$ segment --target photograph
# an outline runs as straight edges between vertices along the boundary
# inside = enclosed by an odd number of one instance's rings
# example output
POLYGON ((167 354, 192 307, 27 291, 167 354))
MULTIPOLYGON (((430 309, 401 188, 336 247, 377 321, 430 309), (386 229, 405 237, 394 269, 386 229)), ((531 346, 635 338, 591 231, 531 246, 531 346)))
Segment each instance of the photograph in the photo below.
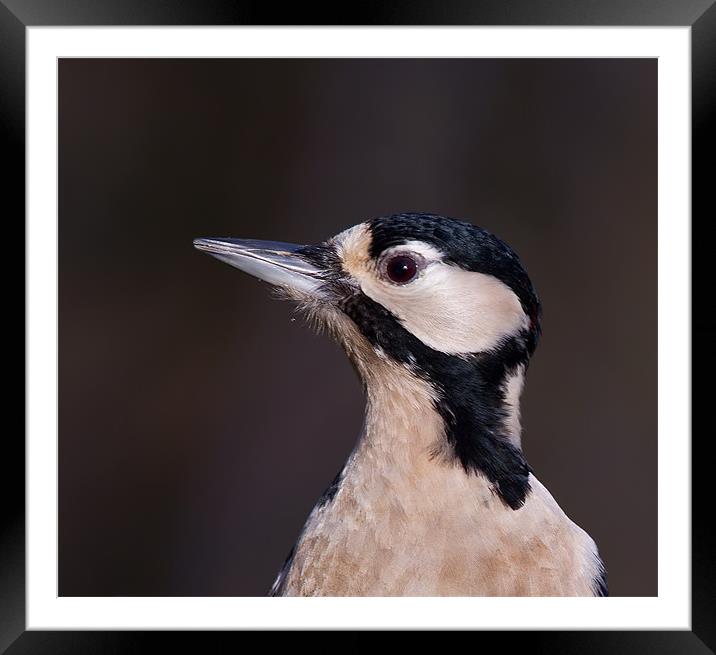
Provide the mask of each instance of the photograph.
POLYGON ((657 64, 655 59, 66 59, 58 62, 59 422, 59 596, 656 596, 657 592, 657 156, 657 64))

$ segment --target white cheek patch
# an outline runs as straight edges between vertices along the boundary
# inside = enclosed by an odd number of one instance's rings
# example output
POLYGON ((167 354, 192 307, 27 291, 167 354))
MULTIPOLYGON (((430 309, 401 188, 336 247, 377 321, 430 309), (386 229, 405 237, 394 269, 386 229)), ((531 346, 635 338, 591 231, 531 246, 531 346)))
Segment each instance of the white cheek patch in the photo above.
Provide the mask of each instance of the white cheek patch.
POLYGON ((448 354, 467 354, 494 349, 504 339, 527 327, 529 322, 515 293, 505 284, 491 275, 468 271, 440 262, 431 262, 416 281, 402 286, 393 285, 365 271, 358 279, 364 293, 394 314, 405 328, 429 347, 448 354))
POLYGON ((430 244, 413 240, 391 248, 383 253, 383 258, 394 252, 418 253, 428 265, 413 282, 403 285, 395 285, 382 278, 374 260, 370 256, 371 235, 367 224, 359 224, 338 235, 333 240, 341 257, 345 269, 358 283, 365 294, 395 315, 404 327, 429 347, 448 354, 463 355, 490 350, 498 346, 502 340, 528 327, 529 321, 515 293, 505 284, 493 276, 465 270, 441 261, 442 253, 430 244))

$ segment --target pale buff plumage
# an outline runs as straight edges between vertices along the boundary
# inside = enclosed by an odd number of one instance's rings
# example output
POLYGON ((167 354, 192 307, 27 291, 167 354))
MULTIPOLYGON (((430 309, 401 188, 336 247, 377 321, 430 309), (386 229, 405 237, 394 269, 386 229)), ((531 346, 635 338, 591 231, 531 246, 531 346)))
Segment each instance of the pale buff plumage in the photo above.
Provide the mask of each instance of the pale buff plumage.
POLYGON ((568 518, 536 477, 530 476, 531 491, 523 507, 515 511, 504 504, 481 475, 468 474, 447 456, 442 420, 433 408, 431 387, 415 378, 406 368, 376 354, 350 323, 336 311, 329 320, 367 385, 367 407, 364 431, 346 466, 340 488, 331 502, 313 510, 297 543, 293 561, 279 593, 289 596, 586 596, 593 595, 600 565, 593 539, 568 518))

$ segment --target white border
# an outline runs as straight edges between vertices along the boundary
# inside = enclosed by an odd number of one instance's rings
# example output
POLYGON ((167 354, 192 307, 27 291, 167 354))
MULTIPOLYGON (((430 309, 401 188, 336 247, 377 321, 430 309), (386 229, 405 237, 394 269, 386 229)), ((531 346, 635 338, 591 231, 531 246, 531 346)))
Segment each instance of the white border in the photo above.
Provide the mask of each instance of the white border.
POLYGON ((117 629, 130 628, 207 629, 251 627, 376 627, 437 628, 441 627, 607 629, 690 629, 690 275, 690 28, 60 28, 28 28, 27 141, 27 323, 28 329, 27 392, 27 629, 117 629), (57 596, 57 159, 57 57, 659 57, 659 268, 659 505, 659 598, 313 598, 73 598, 57 596))

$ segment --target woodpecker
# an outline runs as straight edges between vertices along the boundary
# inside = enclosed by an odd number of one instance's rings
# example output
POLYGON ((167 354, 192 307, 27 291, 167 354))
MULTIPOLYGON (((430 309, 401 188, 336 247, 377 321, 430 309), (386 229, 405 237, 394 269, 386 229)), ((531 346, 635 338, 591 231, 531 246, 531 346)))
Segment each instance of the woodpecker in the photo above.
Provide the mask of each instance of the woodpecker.
POLYGON ((328 331, 342 346, 360 376, 367 400, 363 430, 345 465, 315 505, 268 595, 277 596, 607 596, 606 572, 593 538, 569 519, 528 465, 521 447, 520 399, 525 373, 540 336, 541 308, 539 298, 517 254, 497 236, 468 222, 422 213, 401 213, 362 222, 315 246, 226 238, 196 238, 195 247, 276 287, 282 296, 297 302, 313 324, 328 331))

